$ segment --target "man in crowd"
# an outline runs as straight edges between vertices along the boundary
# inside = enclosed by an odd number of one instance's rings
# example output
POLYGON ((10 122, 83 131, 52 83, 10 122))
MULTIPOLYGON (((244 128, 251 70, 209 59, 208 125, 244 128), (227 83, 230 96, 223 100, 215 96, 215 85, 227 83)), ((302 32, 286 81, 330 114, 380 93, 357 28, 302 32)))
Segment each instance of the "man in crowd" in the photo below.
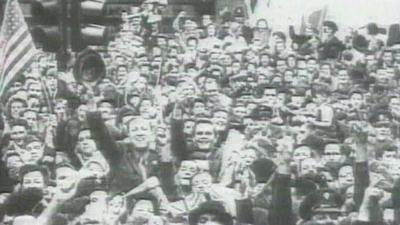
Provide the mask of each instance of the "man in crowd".
MULTIPOLYGON (((159 0, 145 0, 140 6, 124 10, 120 31, 98 56, 98 62, 93 68, 88 64, 71 74, 56 70, 54 57, 49 53, 41 53, 4 93, 0 107, 0 224, 49 224, 160 225, 173 224, 338 225, 399 225, 400 143, 399 50, 383 43, 376 35, 380 28, 374 23, 368 25, 368 37, 352 32, 347 34, 353 41, 342 40, 338 34, 340 27, 333 21, 324 21, 320 30, 307 26, 305 34, 296 34, 293 27, 283 30, 271 30, 266 19, 251 21, 243 7, 256 4, 252 0, 225 10, 221 15, 211 16, 208 7, 196 11, 207 13, 196 19, 183 10, 171 25, 164 19, 166 2, 159 0)), ((86 50, 84 55, 77 58, 78 64, 93 54, 94 50, 86 50)), ((198 7, 211 2, 199 0, 198 7)))

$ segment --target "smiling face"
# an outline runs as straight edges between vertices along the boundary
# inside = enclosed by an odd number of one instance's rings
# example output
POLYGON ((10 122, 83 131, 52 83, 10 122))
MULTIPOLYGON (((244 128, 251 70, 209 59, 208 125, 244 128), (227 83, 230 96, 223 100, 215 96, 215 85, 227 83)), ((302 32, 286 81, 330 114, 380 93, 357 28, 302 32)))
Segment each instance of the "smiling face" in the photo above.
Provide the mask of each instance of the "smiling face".
POLYGON ((177 178, 178 178, 181 185, 189 185, 192 178, 198 171, 198 168, 195 162, 193 161, 183 161, 180 166, 177 174, 177 178))
POLYGON ((210 123, 200 123, 195 126, 194 136, 193 139, 195 146, 202 150, 209 150, 213 148, 216 140, 214 129, 213 125, 210 123))
POLYGON ((27 134, 26 128, 23 126, 16 125, 11 128, 11 136, 10 134, 11 140, 12 140, 19 145, 22 144, 27 134))
POLYGON ((23 189, 32 188, 40 189, 41 190, 45 188, 45 185, 44 178, 41 172, 39 171, 33 171, 25 174, 22 181, 22 187, 23 189))
POLYGON ((144 149, 148 147, 151 141, 152 132, 150 122, 147 120, 140 118, 132 120, 129 124, 128 130, 128 134, 131 142, 133 143, 136 148, 140 149, 144 149))
POLYGON ((293 160, 296 162, 300 162, 308 158, 311 158, 311 149, 309 147, 304 146, 294 149, 293 154, 293 160))

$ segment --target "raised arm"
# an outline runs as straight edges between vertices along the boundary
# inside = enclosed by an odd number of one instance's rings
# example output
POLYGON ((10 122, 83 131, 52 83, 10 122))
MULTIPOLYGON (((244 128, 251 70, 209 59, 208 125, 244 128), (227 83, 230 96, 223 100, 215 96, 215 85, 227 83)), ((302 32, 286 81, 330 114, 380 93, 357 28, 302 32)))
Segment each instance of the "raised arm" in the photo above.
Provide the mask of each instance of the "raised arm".
POLYGON ((98 146, 99 149, 107 161, 112 165, 119 162, 122 156, 122 151, 118 146, 116 142, 111 135, 102 118, 100 112, 87 112, 87 122, 92 135, 98 146))
POLYGON ((178 161, 179 163, 184 160, 188 160, 189 154, 185 140, 183 129, 184 123, 182 117, 182 109, 176 104, 174 108, 171 123, 171 150, 174 155, 178 161))
POLYGON ((352 132, 356 134, 356 147, 355 151, 354 174, 354 199, 357 209, 361 205, 364 195, 365 190, 368 188, 370 181, 369 177, 368 164, 368 159, 367 138, 367 134, 365 131, 361 131, 354 128, 352 132))
POLYGON ((272 185, 272 193, 271 208, 269 218, 269 224, 280 225, 293 225, 295 224, 293 215, 291 194, 290 185, 290 153, 284 150, 281 154, 281 159, 278 165, 274 179, 272 185))

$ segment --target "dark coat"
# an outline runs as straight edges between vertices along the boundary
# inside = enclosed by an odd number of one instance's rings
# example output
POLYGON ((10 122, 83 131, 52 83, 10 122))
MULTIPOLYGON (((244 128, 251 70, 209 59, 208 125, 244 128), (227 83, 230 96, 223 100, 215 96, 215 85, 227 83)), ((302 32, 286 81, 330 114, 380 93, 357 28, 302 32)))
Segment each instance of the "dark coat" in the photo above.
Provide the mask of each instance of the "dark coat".
MULTIPOLYGON (((87 116, 88 125, 94 138, 97 143, 99 149, 109 164, 110 166, 109 180, 110 184, 110 191, 113 193, 126 192, 139 185, 144 181, 143 175, 139 167, 139 157, 132 143, 126 142, 124 141, 118 142, 114 140, 104 123, 99 112, 88 113, 87 116)), ((156 176, 161 179, 161 184, 165 183, 161 174, 161 170, 165 174, 164 168, 171 168, 169 163, 161 163, 159 157, 156 153, 149 151, 145 162, 145 166, 147 177, 156 176)))
POLYGON ((338 58, 343 50, 345 50, 345 47, 343 43, 336 37, 332 37, 331 39, 325 42, 322 42, 319 47, 319 56, 320 60, 334 59, 338 59, 338 58))

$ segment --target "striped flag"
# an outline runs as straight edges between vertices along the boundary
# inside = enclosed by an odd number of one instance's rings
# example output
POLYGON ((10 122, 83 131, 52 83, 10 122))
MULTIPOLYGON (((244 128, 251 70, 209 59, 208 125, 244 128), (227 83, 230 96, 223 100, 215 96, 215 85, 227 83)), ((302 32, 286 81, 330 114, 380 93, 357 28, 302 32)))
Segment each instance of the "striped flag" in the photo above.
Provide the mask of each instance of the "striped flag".
POLYGON ((0 97, 3 95, 5 90, 18 74, 28 66, 29 66, 37 51, 22 12, 18 0, 8 0, 5 8, 3 21, 0 32, 0 97))

